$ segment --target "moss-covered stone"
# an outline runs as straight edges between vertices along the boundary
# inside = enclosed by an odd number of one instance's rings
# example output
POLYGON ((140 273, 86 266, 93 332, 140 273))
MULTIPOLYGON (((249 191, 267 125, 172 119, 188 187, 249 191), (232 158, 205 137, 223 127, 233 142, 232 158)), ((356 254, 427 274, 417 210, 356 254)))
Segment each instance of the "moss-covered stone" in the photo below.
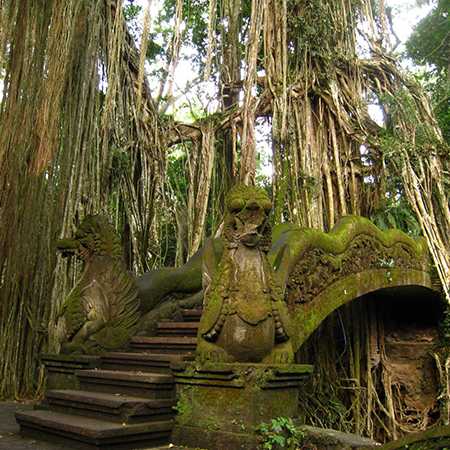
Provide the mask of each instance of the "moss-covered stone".
MULTIPOLYGON (((146 273, 136 279, 136 283, 141 303, 141 313, 145 314, 152 310, 160 304, 171 295, 184 294, 193 294, 202 290, 202 261, 204 249, 202 248, 184 265, 178 268, 164 268, 146 273)), ((215 251, 221 253, 222 249, 220 240, 212 240, 215 251)))
POLYGON ((284 246, 289 246, 289 263, 285 270, 291 272, 300 259, 311 249, 318 248, 331 255, 338 255, 344 253, 355 239, 359 236, 367 236, 380 242, 383 246, 390 248, 400 243, 408 247, 414 256, 422 265, 425 270, 430 270, 429 256, 426 241, 422 238, 415 240, 400 230, 395 229, 382 231, 366 218, 358 216, 346 216, 337 223, 330 233, 326 233, 316 229, 300 228, 286 224, 276 227, 273 233, 274 242, 268 256, 273 262, 284 246))
POLYGON ((141 317, 137 327, 136 335, 147 336, 153 336, 157 334, 158 328, 158 324, 160 321, 170 319, 175 321, 179 321, 183 320, 182 309, 187 309, 198 308, 202 306, 203 296, 203 292, 200 291, 195 294, 179 298, 176 297, 168 299, 141 317))
POLYGON ((422 432, 409 434, 401 439, 391 442, 377 448, 380 450, 434 450, 443 449, 450 446, 450 425, 446 425, 444 426, 439 426, 430 428, 422 432))
POLYGON ((46 381, 46 390, 57 389, 80 389, 80 384, 75 372, 78 370, 89 369, 93 369, 100 366, 100 357, 89 355, 75 355, 53 354, 43 354, 41 357, 41 361, 45 367, 46 381))
MULTIPOLYGON (((202 430, 207 430, 211 440, 207 448, 213 449, 226 448, 219 445, 224 434, 239 435, 244 437, 244 441, 256 439, 256 428, 262 423, 279 416, 293 417, 296 413, 298 405, 298 383, 312 372, 312 367, 307 365, 281 365, 212 363, 204 364, 194 363, 188 364, 183 363, 173 367, 179 400, 177 406, 177 429, 197 429, 198 435, 202 435, 202 430)), ((175 432, 177 444, 204 446, 204 441, 200 438, 196 441, 186 440, 181 433, 175 432)), ((254 447, 237 447, 228 448, 252 448, 254 447)))
POLYGON ((126 269, 122 256, 120 241, 111 224, 102 215, 86 216, 78 227, 74 237, 61 240, 57 245, 59 251, 66 255, 74 254, 83 261, 83 270, 76 284, 63 301, 57 319, 57 336, 63 353, 80 354, 92 354, 125 347, 135 331, 139 315, 139 305, 138 292, 133 278, 126 269))
POLYGON ((237 186, 230 191, 226 201, 227 208, 224 221, 222 254, 218 258, 211 241, 205 248, 203 262, 204 309, 199 327, 197 355, 200 361, 284 363, 293 362, 294 356, 290 340, 291 333, 290 318, 284 301, 283 288, 267 258, 270 241, 269 213, 271 209, 271 203, 266 193, 260 189, 248 186, 237 186))
POLYGON ((433 289, 430 273, 431 266, 425 239, 414 240, 399 230, 382 231, 367 219, 355 216, 346 216, 328 234, 318 230, 301 228, 285 225, 277 228, 274 232, 276 240, 269 253, 269 258, 278 271, 279 278, 287 281, 287 300, 295 331, 293 335, 293 347, 295 352, 327 316, 340 306, 365 294, 379 289, 411 285, 415 285, 433 289))
POLYGON ((294 422, 297 426, 304 434, 303 444, 307 448, 314 448, 322 450, 366 450, 380 448, 380 445, 372 439, 365 438, 355 434, 341 432, 336 430, 319 428, 310 426, 306 426, 296 421, 294 422))

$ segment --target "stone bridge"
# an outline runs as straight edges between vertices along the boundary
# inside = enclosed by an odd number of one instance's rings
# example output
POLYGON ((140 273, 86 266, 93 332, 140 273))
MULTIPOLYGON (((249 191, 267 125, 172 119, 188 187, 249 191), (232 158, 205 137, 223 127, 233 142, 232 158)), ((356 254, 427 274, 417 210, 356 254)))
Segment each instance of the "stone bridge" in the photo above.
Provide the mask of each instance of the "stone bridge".
POLYGON ((356 216, 347 216, 337 223, 330 233, 326 233, 312 229, 302 229, 284 225, 274 233, 274 243, 269 255, 274 265, 285 265, 279 269, 286 279, 286 292, 287 300, 297 333, 293 337, 294 350, 298 350, 329 314, 341 306, 366 294, 382 289, 415 286, 438 291, 437 284, 433 283, 432 268, 425 240, 421 238, 415 239, 396 229, 382 231, 367 219, 356 216))

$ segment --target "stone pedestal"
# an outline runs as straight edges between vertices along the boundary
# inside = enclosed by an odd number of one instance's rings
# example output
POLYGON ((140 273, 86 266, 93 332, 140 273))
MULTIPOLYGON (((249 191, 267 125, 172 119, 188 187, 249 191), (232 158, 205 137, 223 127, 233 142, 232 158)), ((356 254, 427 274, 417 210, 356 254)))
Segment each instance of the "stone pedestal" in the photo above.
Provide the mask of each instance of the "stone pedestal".
POLYGON ((79 382, 75 374, 75 371, 85 369, 92 369, 100 367, 100 356, 84 355, 74 355, 52 354, 42 354, 41 360, 45 367, 47 380, 46 389, 80 389, 79 382))
POLYGON ((312 372, 312 365, 283 364, 279 365, 224 363, 212 363, 200 365, 193 363, 179 363, 172 366, 177 388, 178 399, 176 424, 172 437, 172 442, 177 445, 215 450, 254 450, 257 446, 258 437, 254 430, 263 422, 267 422, 276 417, 294 417, 297 412, 299 383, 312 372))

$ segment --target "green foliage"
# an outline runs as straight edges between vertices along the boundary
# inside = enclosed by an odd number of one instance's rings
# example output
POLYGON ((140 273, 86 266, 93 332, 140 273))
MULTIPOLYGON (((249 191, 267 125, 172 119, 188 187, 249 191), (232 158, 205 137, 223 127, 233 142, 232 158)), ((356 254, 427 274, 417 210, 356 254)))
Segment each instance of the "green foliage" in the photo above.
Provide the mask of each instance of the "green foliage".
MULTIPOLYGON (((410 143, 414 143, 415 148, 418 150, 425 149, 422 148, 437 143, 435 134, 428 123, 425 123, 419 115, 420 111, 411 91, 406 87, 395 92, 395 95, 387 94, 380 96, 381 103, 384 105, 389 117, 388 129, 396 139, 408 139, 410 143), (405 136, 404 127, 407 127, 415 132, 414 136, 405 136)), ((410 79, 411 83, 414 83, 414 80, 410 79)))
POLYGON ((437 81, 431 86, 430 92, 435 115, 436 117, 444 139, 449 146, 450 144, 450 94, 449 96, 450 88, 450 81, 447 74, 445 77, 439 77, 437 81))
MULTIPOLYGON (((318 1, 308 2, 300 2, 297 0, 290 0, 288 3, 288 10, 293 10, 297 12, 288 15, 288 27, 292 35, 290 38, 294 46, 292 49, 294 54, 301 55, 304 51, 308 51, 312 57, 321 57, 326 60, 331 58, 331 46, 327 45, 332 40, 332 36, 335 30, 335 25, 332 20, 327 2, 318 1), (298 13, 300 7, 302 12, 298 13)), ((299 62, 303 61, 303 58, 299 58, 299 62)))
MULTIPOLYGON (((404 88, 398 90, 395 95, 385 94, 379 96, 380 102, 384 107, 387 116, 386 127, 377 136, 377 146, 381 153, 383 164, 387 169, 388 176, 385 177, 385 189, 386 201, 371 215, 374 222, 382 229, 393 226, 402 230, 413 236, 418 236, 420 233, 418 220, 405 199, 403 181, 400 175, 403 169, 404 157, 406 153, 412 166, 420 172, 423 158, 427 158, 431 151, 443 158, 448 158, 450 154, 449 146, 439 140, 435 128, 422 117, 420 107, 411 91, 404 88)), ((450 179, 444 170, 442 182, 450 186, 450 179)), ((446 123, 447 134, 450 134, 450 125, 446 123)), ((413 87, 414 81, 410 80, 413 87)))
POLYGON ((124 17, 129 29, 136 39, 138 37, 139 31, 138 17, 142 10, 142 6, 134 4, 134 0, 128 0, 123 7, 123 11, 124 17))
POLYGON ((132 163, 130 153, 127 149, 114 147, 112 145, 111 152, 111 168, 109 173, 111 189, 115 191, 119 188, 120 179, 126 174, 130 172, 132 167, 132 163))
POLYGON ((421 230, 420 225, 414 212, 403 194, 398 193, 397 195, 389 195, 386 200, 379 209, 376 210, 371 217, 371 219, 379 229, 386 230, 396 228, 401 230, 413 237, 419 237, 421 234, 421 230))
POLYGON ((448 74, 450 47, 449 18, 448 13, 450 9, 450 0, 439 0, 431 12, 416 26, 414 31, 406 44, 407 55, 418 65, 428 65, 427 69, 418 77, 420 82, 428 92, 431 98, 433 109, 444 138, 447 143, 450 144, 450 82, 448 74))
POLYGON ((291 418, 283 417, 276 417, 278 418, 272 419, 270 423, 263 423, 257 428, 257 432, 261 435, 262 442, 261 445, 262 449, 267 450, 285 449, 294 450, 299 448, 304 438, 304 433, 296 427, 291 418))
MULTIPOLYGON (((209 3, 207 0, 186 0, 183 5, 183 20, 185 24, 185 30, 182 37, 183 42, 195 47, 195 51, 194 62, 200 64, 206 54, 207 44, 207 22, 209 3)), ((176 0, 164 0, 163 5, 157 19, 156 28, 155 40, 169 43, 173 32, 173 21, 176 11, 176 0)), ((169 45, 165 50, 169 50, 169 45)))
POLYGON ((407 54, 418 64, 429 64, 433 65, 439 70, 447 70, 448 66, 448 56, 450 52, 449 25, 449 19, 448 15, 450 8, 450 0, 439 0, 433 10, 423 19, 419 22, 411 36, 406 43, 407 54))
POLYGON ((177 414, 182 416, 183 415, 191 414, 192 410, 192 405, 185 399, 179 399, 176 405, 172 407, 177 413, 177 414))
POLYGON ((431 100, 433 111, 446 143, 450 145, 450 81, 447 70, 438 71, 436 70, 426 70, 416 76, 417 81, 421 84, 429 96, 431 100))
POLYGON ((176 266, 185 262, 187 246, 185 240, 187 235, 188 217, 187 209, 189 185, 188 160, 188 153, 195 150, 192 144, 188 143, 173 146, 167 156, 167 165, 166 180, 168 189, 167 194, 171 200, 171 207, 161 215, 159 220, 163 223, 161 240, 164 246, 164 264, 167 266, 176 266), (183 246, 182 254, 178 254, 178 261, 177 258, 177 245, 183 246), (182 242, 177 243, 180 238, 182 242))
MULTIPOLYGON (((387 114, 387 121, 386 128, 381 131, 378 136, 378 143, 385 164, 394 168, 393 173, 399 173, 403 164, 403 158, 402 153, 406 152, 413 165, 423 157, 426 157, 432 149, 443 156, 449 154, 448 146, 442 144, 438 139, 434 129, 420 114, 419 107, 410 91, 405 88, 399 90, 393 95, 387 93, 379 96, 381 105, 382 103, 387 114)), ((412 79, 410 83, 414 83, 412 79)))
MULTIPOLYGON (((288 0, 288 32, 289 48, 292 55, 291 62, 294 70, 298 69, 304 62, 305 53, 316 61, 315 67, 320 80, 327 83, 330 78, 329 66, 342 57, 349 56, 349 51, 353 56, 354 46, 344 44, 351 38, 353 29, 356 25, 355 19, 356 15, 342 8, 342 3, 318 0, 307 1, 301 0, 288 0)), ((361 5, 361 0, 352 0, 355 13, 361 5)))
POLYGON ((135 5, 133 0, 129 0, 129 3, 123 6, 124 17, 127 22, 136 20, 138 16, 142 10, 142 7, 138 5, 135 5))
MULTIPOLYGON (((147 49, 146 57, 149 62, 152 63, 159 57, 164 57, 169 47, 161 43, 171 42, 170 41, 171 32, 172 30, 167 23, 163 27, 159 24, 157 24, 155 32, 151 32, 148 36, 147 49)), ((142 14, 143 10, 142 6, 135 4, 135 0, 126 0, 126 1, 123 7, 123 13, 128 29, 136 42, 140 42, 142 35, 142 21, 139 20, 139 16, 142 14)), ((166 74, 160 69, 155 69, 152 73, 159 76, 160 79, 168 74, 166 74)))

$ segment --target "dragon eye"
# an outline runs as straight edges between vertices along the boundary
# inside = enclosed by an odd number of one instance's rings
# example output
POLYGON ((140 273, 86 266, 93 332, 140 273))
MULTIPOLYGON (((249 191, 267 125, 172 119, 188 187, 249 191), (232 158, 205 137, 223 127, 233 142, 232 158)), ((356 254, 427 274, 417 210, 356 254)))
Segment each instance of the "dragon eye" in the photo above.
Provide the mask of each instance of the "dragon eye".
POLYGON ((237 212, 243 209, 245 205, 244 201, 241 199, 234 199, 229 203, 228 207, 231 212, 237 212))
POLYGON ((261 204, 264 209, 266 213, 270 212, 272 208, 272 203, 268 200, 264 200, 261 204))

